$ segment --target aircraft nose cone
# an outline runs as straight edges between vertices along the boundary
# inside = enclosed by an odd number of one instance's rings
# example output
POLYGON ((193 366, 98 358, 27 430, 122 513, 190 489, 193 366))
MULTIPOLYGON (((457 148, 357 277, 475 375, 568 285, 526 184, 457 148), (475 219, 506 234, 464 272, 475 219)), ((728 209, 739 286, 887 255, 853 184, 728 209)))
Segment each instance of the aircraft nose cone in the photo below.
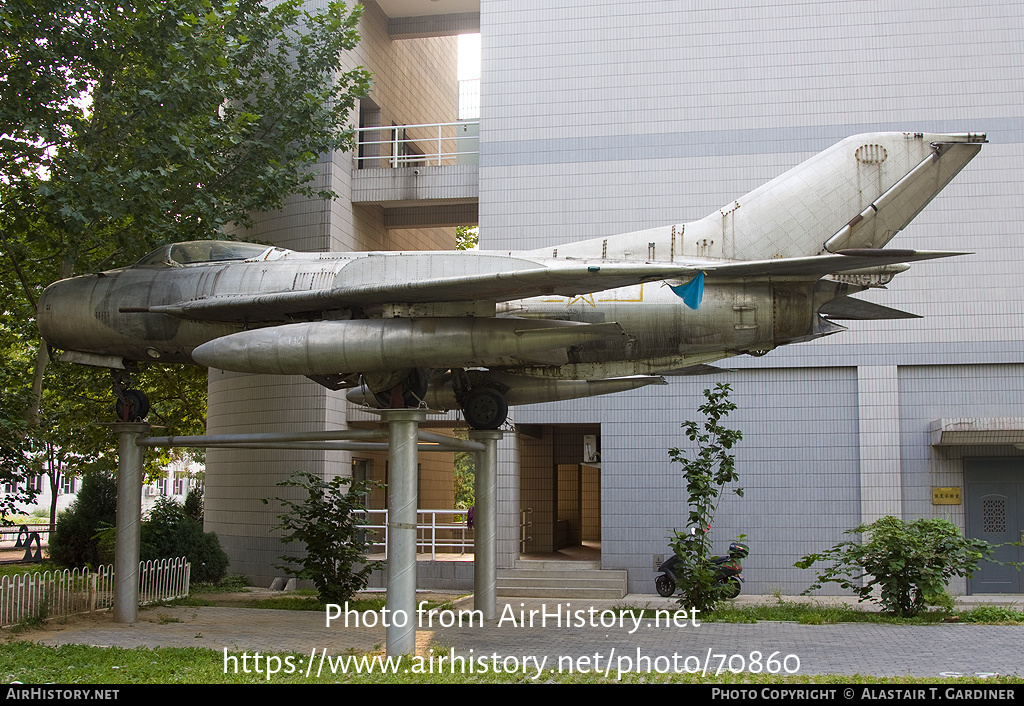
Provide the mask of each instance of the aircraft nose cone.
POLYGON ((91 330, 97 323, 91 304, 98 277, 63 279, 48 286, 40 296, 37 307, 37 325, 44 340, 50 346, 66 350, 90 350, 91 330))

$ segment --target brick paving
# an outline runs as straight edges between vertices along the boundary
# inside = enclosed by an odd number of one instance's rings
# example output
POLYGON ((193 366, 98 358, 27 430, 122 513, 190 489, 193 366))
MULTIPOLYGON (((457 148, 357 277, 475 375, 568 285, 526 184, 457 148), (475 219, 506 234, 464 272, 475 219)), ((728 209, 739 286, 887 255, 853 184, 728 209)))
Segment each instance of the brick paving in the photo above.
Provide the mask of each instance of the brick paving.
MULTIPOLYGON (((418 651, 432 647, 447 655, 451 649, 464 656, 547 658, 546 667, 581 667, 604 670, 611 658, 611 671, 634 664, 654 669, 676 666, 711 665, 712 670, 732 658, 733 668, 748 663, 755 652, 781 660, 792 654, 786 666, 794 668, 799 657, 799 674, 854 674, 927 677, 952 673, 965 675, 997 673, 1024 676, 1024 626, 950 625, 909 626, 866 624, 847 624, 812 626, 771 622, 751 624, 702 623, 696 628, 688 621, 684 627, 657 627, 645 619, 638 629, 631 624, 604 627, 599 624, 600 611, 621 604, 656 607, 674 605, 663 599, 644 595, 616 601, 548 599, 499 599, 499 617, 508 605, 518 618, 520 610, 557 611, 564 617, 561 628, 552 616, 543 627, 537 612, 533 625, 493 624, 418 630, 418 651), (566 627, 565 616, 571 609, 574 621, 587 624, 566 627)), ((73 643, 124 647, 190 646, 233 651, 286 651, 310 654, 315 649, 335 656, 348 650, 371 651, 382 649, 385 633, 384 627, 344 627, 340 620, 327 627, 324 613, 223 607, 155 607, 141 610, 138 622, 132 625, 115 624, 109 613, 76 620, 65 626, 54 625, 29 637, 46 645, 73 643)), ((459 601, 456 610, 471 608, 471 601, 459 601)), ((744 601, 756 601, 759 597, 745 596, 744 601)))

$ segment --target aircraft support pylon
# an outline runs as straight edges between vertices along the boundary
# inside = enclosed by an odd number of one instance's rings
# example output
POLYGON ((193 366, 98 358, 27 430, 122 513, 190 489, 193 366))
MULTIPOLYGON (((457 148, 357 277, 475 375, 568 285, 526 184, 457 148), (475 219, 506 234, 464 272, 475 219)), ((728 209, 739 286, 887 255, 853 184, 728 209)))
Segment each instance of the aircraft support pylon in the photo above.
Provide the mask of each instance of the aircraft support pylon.
POLYGON ((496 546, 497 530, 497 443, 503 436, 503 432, 488 430, 471 430, 468 439, 484 444, 484 450, 476 452, 474 530, 474 609, 482 612, 485 621, 497 619, 496 598, 497 568, 496 546))
POLYGON ((130 624, 136 622, 138 615, 139 583, 139 560, 141 537, 141 497, 144 473, 143 466, 144 448, 136 442, 149 435, 150 424, 143 422, 120 422, 112 426, 119 439, 114 573, 115 583, 113 600, 114 622, 130 624))

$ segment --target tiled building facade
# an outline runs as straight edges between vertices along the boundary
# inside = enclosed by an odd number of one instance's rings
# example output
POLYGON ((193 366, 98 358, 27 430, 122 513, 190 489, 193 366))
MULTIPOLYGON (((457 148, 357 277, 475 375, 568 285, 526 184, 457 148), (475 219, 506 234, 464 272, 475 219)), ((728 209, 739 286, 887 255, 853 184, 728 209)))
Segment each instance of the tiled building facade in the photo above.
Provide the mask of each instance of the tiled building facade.
MULTIPOLYGON (((653 556, 665 553, 668 531, 686 523, 681 473, 668 462, 666 448, 686 445, 678 424, 695 417, 703 389, 718 381, 731 383, 739 409, 728 419, 745 433, 737 452, 744 499, 727 498, 719 512, 717 546, 745 532, 753 549, 745 565, 749 591, 797 593, 811 583, 809 573, 791 567, 795 559, 841 540, 843 531, 885 515, 947 517, 974 535, 983 528, 966 525, 971 492, 1006 512, 1005 537, 1016 540, 1024 522, 1024 458, 1013 442, 1024 408, 1022 209, 1024 114, 1020 97, 1024 82, 1024 8, 1015 2, 865 1, 775 2, 752 0, 712 3, 483 0, 481 14, 483 52, 480 178, 480 236, 484 248, 528 249, 699 219, 846 136, 871 131, 987 132, 991 143, 889 247, 965 251, 973 255, 916 265, 882 291, 860 297, 923 315, 924 319, 850 322, 850 332, 777 350, 762 358, 731 358, 719 364, 736 371, 707 377, 670 378, 670 384, 617 395, 513 410, 522 433, 505 473, 536 517, 553 517, 551 487, 560 434, 579 458, 582 433, 600 433, 602 566, 628 569, 630 591, 653 592, 653 556), (932 425, 942 419, 973 419, 994 431, 956 444, 933 440, 932 425), (933 505, 932 489, 960 487, 961 505, 933 505), (973 457, 1010 459, 1004 465, 966 461, 973 457)), ((554 530, 535 530, 535 550, 547 549, 554 530)))

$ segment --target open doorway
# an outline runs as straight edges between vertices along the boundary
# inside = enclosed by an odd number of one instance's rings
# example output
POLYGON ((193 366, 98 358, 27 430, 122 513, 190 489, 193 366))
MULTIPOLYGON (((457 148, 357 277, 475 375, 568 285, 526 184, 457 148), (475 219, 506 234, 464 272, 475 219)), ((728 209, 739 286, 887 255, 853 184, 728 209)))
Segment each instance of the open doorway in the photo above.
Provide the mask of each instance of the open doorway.
POLYGON ((528 522, 523 551, 525 559, 551 558, 563 560, 600 561, 601 543, 601 485, 600 424, 568 424, 564 425, 520 425, 517 429, 520 434, 520 502, 528 522))

